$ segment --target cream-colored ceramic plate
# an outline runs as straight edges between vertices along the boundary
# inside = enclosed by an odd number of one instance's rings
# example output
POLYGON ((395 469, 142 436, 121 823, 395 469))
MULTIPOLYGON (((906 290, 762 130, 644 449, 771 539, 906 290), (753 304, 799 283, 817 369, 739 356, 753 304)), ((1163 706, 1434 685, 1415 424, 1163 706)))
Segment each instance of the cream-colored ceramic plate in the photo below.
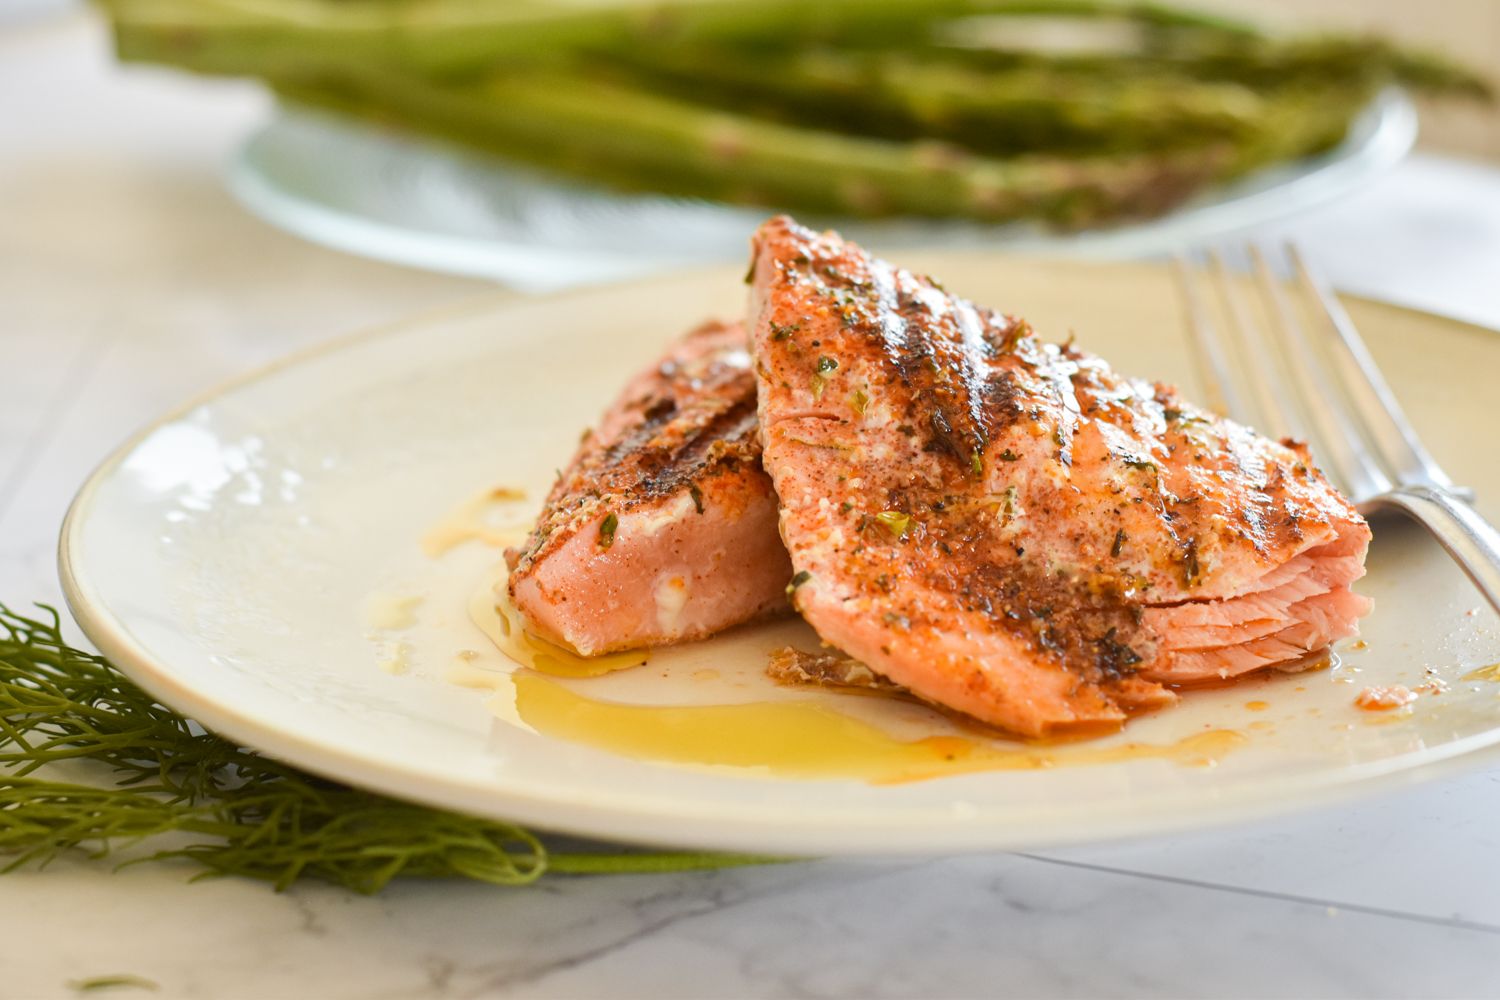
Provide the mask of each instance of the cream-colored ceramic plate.
MULTIPOLYGON (((526 488, 535 502, 607 397, 666 340, 709 313, 738 313, 745 293, 737 271, 718 270, 540 300, 499 299, 358 337, 247 378, 167 417, 126 444, 84 486, 64 527, 60 564, 71 608, 98 647, 161 700, 222 732, 316 772, 412 799, 598 837, 655 843, 785 852, 882 853, 1008 848, 1176 829, 1274 812, 1420 776, 1500 744, 1500 684, 1462 678, 1500 656, 1494 618, 1434 544, 1402 522, 1378 524, 1365 589, 1378 603, 1366 626, 1367 648, 1345 651, 1340 668, 1197 693, 1098 745, 1171 744, 1209 730, 1234 730, 1245 742, 1210 768, 1139 756, 1108 764, 983 773, 900 784, 778 778, 750 770, 653 763, 554 738, 519 724, 504 676, 491 692, 454 683, 454 678, 497 677, 507 663, 466 618, 464 602, 499 556, 478 540, 431 559, 418 540, 464 499, 496 484, 526 488), (1448 686, 1394 715, 1362 712, 1352 702, 1366 684, 1421 685, 1435 678, 1448 686)), ((1047 264, 972 253, 914 259, 964 295, 1027 315, 1045 335, 1077 337, 1124 370, 1189 383, 1176 296, 1167 272, 1147 265, 1047 264)), ((1488 434, 1500 336, 1454 322, 1365 301, 1350 307, 1438 456, 1500 514, 1500 445, 1488 434)), ((759 675, 768 649, 791 640, 813 647, 805 627, 787 622, 657 654, 646 667, 572 685, 598 699, 656 704, 817 697, 881 725, 916 726, 915 709, 873 699, 770 691, 759 675)), ((1077 747, 1048 752, 1064 763, 1077 747)))

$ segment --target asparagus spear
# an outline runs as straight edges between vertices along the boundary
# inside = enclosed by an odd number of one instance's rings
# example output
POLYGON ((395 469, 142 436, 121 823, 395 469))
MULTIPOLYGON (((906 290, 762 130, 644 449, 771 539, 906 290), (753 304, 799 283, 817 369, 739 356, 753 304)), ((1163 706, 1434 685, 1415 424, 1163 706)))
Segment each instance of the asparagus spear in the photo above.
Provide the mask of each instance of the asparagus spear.
POLYGON ((814 213, 911 214, 1005 220, 1033 215, 1069 225, 1163 210, 1208 181, 1335 143, 1375 86, 1392 76, 1449 92, 1485 94, 1484 83, 1443 61, 1363 40, 1267 41, 1232 23, 1152 3, 1064 0, 602 0, 561 5, 547 0, 102 0, 114 11, 121 54, 216 73, 261 75, 303 99, 432 131, 524 161, 619 187, 780 206, 814 213), (954 17, 1037 14, 1116 19, 1145 28, 1145 53, 1074 56, 959 50, 941 44, 954 17), (608 80, 581 71, 576 60, 604 58, 625 69, 608 80))
POLYGON ((433 76, 460 77, 503 63, 584 48, 623 51, 647 42, 695 43, 718 40, 759 40, 794 46, 812 41, 874 39, 903 43, 922 37, 938 21, 980 15, 1109 18, 1147 25, 1184 27, 1229 36, 1251 35, 1254 30, 1233 20, 1158 3, 1121 0, 647 0, 602 0, 564 4, 538 0, 216 0, 103 0, 114 20, 117 49, 124 58, 165 61, 205 71, 258 75, 270 68, 294 69, 299 62, 356 64, 373 59, 433 76))
POLYGON ((756 204, 809 212, 877 216, 899 214, 1004 221, 1036 216, 1063 225, 1084 225, 1108 218, 1161 212, 1231 166, 1235 154, 1227 147, 1173 154, 1087 159, 1036 156, 997 161, 933 142, 909 143, 833 133, 760 120, 656 94, 615 81, 591 80, 569 71, 499 75, 476 85, 446 86, 389 72, 345 74, 334 80, 281 82, 280 89, 292 98, 428 129, 521 161, 630 190, 659 190, 729 202, 756 204))
POLYGON ((1069 54, 998 48, 972 48, 943 45, 939 51, 943 60, 995 71, 1028 68, 1082 74, 1102 80, 1126 81, 1166 76, 1204 82, 1237 83, 1257 90, 1334 81, 1401 84, 1426 93, 1487 101, 1495 100, 1494 83, 1439 53, 1396 46, 1381 38, 1332 36, 1248 40, 1194 33, 1176 32, 1149 36, 1157 41, 1138 52, 1069 54))
POLYGON ((633 75, 677 94, 708 95, 725 106, 805 124, 897 139, 940 138, 980 152, 1002 155, 1041 150, 1093 152, 1193 147, 1254 133, 1269 101, 1242 84, 1198 81, 1170 74, 1124 78, 1035 66, 990 70, 896 52, 852 52, 823 49, 775 54, 720 48, 673 49, 652 48, 617 61, 633 75))

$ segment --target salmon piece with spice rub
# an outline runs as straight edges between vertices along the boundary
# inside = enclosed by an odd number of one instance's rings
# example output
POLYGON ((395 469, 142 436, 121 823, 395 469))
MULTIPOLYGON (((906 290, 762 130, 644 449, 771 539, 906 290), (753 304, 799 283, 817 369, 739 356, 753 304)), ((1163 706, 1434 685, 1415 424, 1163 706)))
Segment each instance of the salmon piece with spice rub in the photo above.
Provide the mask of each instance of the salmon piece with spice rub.
POLYGON ((742 324, 711 322, 681 338, 659 360, 633 378, 560 475, 526 544, 508 552, 510 598, 536 633, 587 655, 694 639, 784 608, 790 563, 776 532, 777 500, 759 460, 754 383, 742 324))
POLYGON ((953 297, 933 281, 870 257, 833 234, 816 234, 783 217, 766 222, 754 239, 750 317, 764 462, 780 501, 780 533, 792 556, 794 605, 824 640, 922 697, 1025 735, 1121 723, 1129 710, 1168 704, 1176 698, 1169 686, 1218 679, 1268 667, 1294 668, 1355 628, 1370 603, 1349 588, 1361 573, 1370 530, 1313 466, 1301 445, 1274 442, 1186 403, 1173 388, 1120 376, 1096 356, 1039 340, 1026 323, 953 297))

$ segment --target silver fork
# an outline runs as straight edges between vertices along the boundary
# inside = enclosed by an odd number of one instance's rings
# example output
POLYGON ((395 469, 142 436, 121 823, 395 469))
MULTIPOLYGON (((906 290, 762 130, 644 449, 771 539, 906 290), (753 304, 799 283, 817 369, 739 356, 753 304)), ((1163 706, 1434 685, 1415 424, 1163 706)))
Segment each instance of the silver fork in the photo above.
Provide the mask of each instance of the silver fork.
POLYGON ((1327 474, 1367 515, 1394 509, 1407 514, 1429 530, 1463 569, 1496 611, 1500 613, 1500 532, 1471 506, 1472 492, 1454 484, 1422 445, 1341 303, 1293 246, 1286 249, 1295 281, 1292 293, 1257 247, 1247 251, 1263 318, 1258 320, 1220 254, 1209 251, 1206 265, 1177 257, 1176 269, 1187 307, 1191 340, 1211 406, 1274 437, 1304 437, 1327 474), (1313 322, 1304 325, 1295 308, 1298 295, 1313 322), (1222 308, 1215 311, 1205 287, 1214 289, 1222 308))

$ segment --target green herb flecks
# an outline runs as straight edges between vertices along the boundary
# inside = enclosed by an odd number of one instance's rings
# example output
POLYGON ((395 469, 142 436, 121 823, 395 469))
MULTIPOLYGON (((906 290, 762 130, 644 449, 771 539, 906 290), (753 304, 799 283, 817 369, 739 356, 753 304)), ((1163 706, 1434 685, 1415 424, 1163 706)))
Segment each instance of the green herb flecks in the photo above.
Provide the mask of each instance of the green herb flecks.
POLYGON ((998 497, 1002 524, 1008 524, 1014 520, 1020 512, 1019 495, 1019 488, 1012 484, 1007 486, 1004 492, 998 497))
POLYGON ((76 992, 85 993, 117 989, 130 989, 155 991, 160 989, 160 984, 152 980, 132 974, 123 973, 95 976, 77 980, 72 980, 67 983, 68 987, 76 992))
POLYGON ((838 369, 839 365, 837 360, 828 356, 821 356, 816 363, 816 369, 811 381, 811 389, 814 399, 821 398, 830 374, 838 369))
POLYGON ((688 488, 689 495, 694 505, 696 513, 703 514, 705 510, 702 491, 696 484, 690 484, 688 488))
POLYGON ((811 579, 811 573, 806 570, 801 570, 794 574, 786 588, 786 593, 789 598, 793 598, 797 590, 811 579))
POLYGON ((1118 558, 1122 553, 1124 544, 1128 537, 1124 529, 1117 529, 1110 552, 1111 557, 1118 558))
POLYGON ((777 342, 788 339, 794 333, 801 329, 801 323, 795 323, 784 325, 771 321, 769 327, 771 334, 771 340, 777 342))
POLYGON ((612 511, 602 521, 599 528, 599 546, 603 549, 609 549, 614 542, 618 524, 618 516, 612 511))
POLYGON ((55 611, 44 609, 46 618, 25 618, 0 605, 0 854, 8 858, 0 872, 43 864, 75 848, 101 859, 130 844, 144 848, 130 862, 169 860, 192 862, 206 875, 236 875, 268 881, 281 889, 305 878, 330 882, 361 893, 377 892, 397 877, 460 878, 507 886, 527 885, 545 873, 646 872, 750 863, 770 859, 704 854, 621 851, 550 853, 541 839, 518 826, 411 804, 308 775, 204 730, 156 702, 102 658, 65 644, 55 611), (103 786, 52 780, 35 772, 58 762, 92 762, 113 782, 103 786), (172 845, 151 852, 152 837, 174 834, 172 845))
POLYGON ((911 515, 900 511, 892 510, 885 510, 874 515, 874 520, 881 524, 895 537, 899 539, 905 535, 912 522, 911 515))
POLYGON ((1176 408, 1164 408, 1163 416, 1167 423, 1172 424, 1180 423, 1186 425, 1205 424, 1210 422, 1207 417, 1176 408))
POLYGON ((1020 459, 1019 455, 1009 448, 1005 448, 998 456, 1000 460, 1007 462, 1014 462, 1020 459))
POLYGON ((849 398, 850 405, 856 414, 863 416, 866 414, 870 400, 869 396, 864 390, 860 389, 854 391, 849 398))
MULTIPOLYGON (((783 435, 785 440, 797 443, 811 448, 841 452, 848 452, 854 450, 851 445, 830 441, 818 441, 788 433, 783 435)), ((844 481, 841 476, 839 481, 844 481)))

